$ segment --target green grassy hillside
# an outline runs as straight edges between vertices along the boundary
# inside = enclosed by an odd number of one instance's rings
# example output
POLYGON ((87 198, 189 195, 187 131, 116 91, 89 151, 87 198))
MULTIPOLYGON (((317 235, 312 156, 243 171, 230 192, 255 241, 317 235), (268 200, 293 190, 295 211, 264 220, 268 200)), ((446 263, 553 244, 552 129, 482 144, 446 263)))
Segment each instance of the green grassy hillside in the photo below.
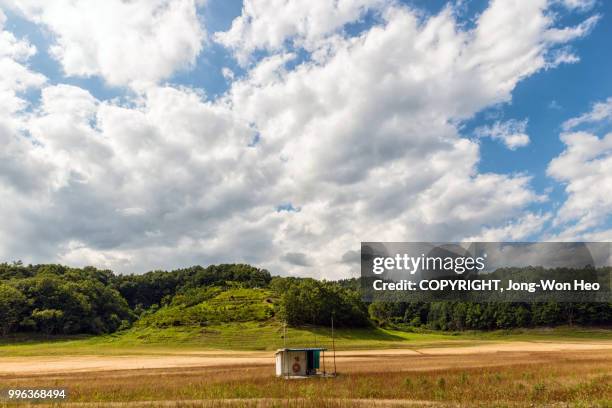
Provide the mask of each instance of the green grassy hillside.
MULTIPOLYGON (((241 348, 271 348, 286 343, 279 333, 280 321, 297 328, 309 325, 330 327, 333 319, 336 328, 355 329, 349 332, 375 333, 376 341, 391 341, 385 330, 371 327, 405 327, 409 330, 431 330, 452 331, 509 329, 520 327, 563 326, 610 326, 612 322, 612 303, 556 303, 401 302, 397 303, 365 302, 360 293, 361 282, 357 279, 331 281, 291 277, 272 277, 268 271, 244 264, 229 264, 191 267, 172 271, 153 271, 140 275, 116 275, 111 271, 92 268, 72 268, 61 265, 27 265, 15 264, 0 264, 0 342, 16 338, 55 338, 59 336, 119 334, 119 338, 130 338, 144 344, 162 341, 167 337, 173 342, 191 341, 196 337, 211 347, 218 343, 229 343, 241 348), (241 335, 234 338, 231 334, 234 329, 241 335), (247 335, 257 337, 249 341, 247 335), (265 328, 261 334, 259 327, 265 328)), ((288 338, 301 340, 301 329, 291 329, 297 332, 288 338)), ((605 267, 597 273, 609 273, 605 267)))
POLYGON ((274 308, 275 302, 274 295, 270 290, 241 288, 229 289, 223 291, 219 288, 213 287, 204 289, 198 298, 201 302, 195 303, 179 297, 174 298, 172 304, 146 314, 134 325, 138 329, 151 327, 158 328, 179 327, 204 327, 213 324, 236 322, 260 322, 270 320, 274 315, 274 308))
MULTIPOLYGON (((150 309, 129 329, 112 334, 97 336, 64 337, 23 334, 0 340, 0 356, 51 355, 179 353, 183 351, 204 350, 272 350, 285 346, 318 346, 332 348, 332 332, 330 327, 312 326, 287 327, 278 316, 278 299, 272 290, 258 288, 236 288, 200 287, 175 296, 163 307, 150 309)), ((603 329, 582 329, 562 327, 553 329, 520 329, 485 332, 470 331, 448 332, 429 330, 400 325, 393 329, 371 326, 361 328, 336 328, 333 336, 337 350, 349 349, 413 348, 433 346, 468 345, 484 342, 515 340, 549 340, 612 339, 612 331, 603 329)))

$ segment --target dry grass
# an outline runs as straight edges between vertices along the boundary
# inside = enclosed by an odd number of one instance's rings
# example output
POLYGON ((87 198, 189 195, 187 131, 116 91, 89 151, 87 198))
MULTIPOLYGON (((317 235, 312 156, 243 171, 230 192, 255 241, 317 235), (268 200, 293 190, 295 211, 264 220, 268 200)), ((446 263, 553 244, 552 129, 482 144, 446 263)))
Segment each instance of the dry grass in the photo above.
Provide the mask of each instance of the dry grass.
POLYGON ((565 406, 612 406, 612 350, 551 352, 514 352, 454 355, 390 356, 372 356, 354 361, 341 362, 338 366, 341 375, 334 379, 285 380, 274 378, 272 365, 254 365, 214 367, 112 371, 73 374, 8 376, 0 376, 0 387, 65 387, 70 390, 70 402, 83 402, 85 406, 141 406, 145 407, 162 406, 182 407, 209 406, 328 406, 333 407, 360 406, 421 406, 426 405, 459 406, 538 406, 546 404, 565 406))

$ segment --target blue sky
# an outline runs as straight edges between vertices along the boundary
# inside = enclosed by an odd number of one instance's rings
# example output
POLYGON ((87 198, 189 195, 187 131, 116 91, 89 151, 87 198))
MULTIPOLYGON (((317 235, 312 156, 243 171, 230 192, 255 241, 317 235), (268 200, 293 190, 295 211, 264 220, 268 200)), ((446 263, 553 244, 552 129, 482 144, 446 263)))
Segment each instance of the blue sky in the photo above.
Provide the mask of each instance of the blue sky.
MULTIPOLYGON (((512 103, 503 105, 500 113, 507 118, 529 118, 528 132, 532 136, 530 145, 509 154, 497 143, 491 140, 483 140, 482 145, 483 152, 480 168, 484 171, 502 172, 525 171, 534 176, 533 184, 540 191, 551 188, 550 199, 542 205, 543 211, 548 211, 566 198, 563 187, 545 175, 548 163, 562 152, 564 147, 559 138, 562 123, 566 120, 584 113, 587 107, 594 102, 604 100, 612 93, 612 53, 604 51, 609 48, 612 37, 612 5, 608 2, 597 2, 594 10, 601 15, 601 19, 588 37, 580 40, 572 44, 581 62, 561 66, 538 74, 521 82, 514 91, 512 103)), ((583 16, 573 15, 562 19, 569 24, 576 24, 583 16)), ((475 126, 482 121, 486 111, 476 117, 470 124, 475 126)))
POLYGON ((360 0, 346 10, 328 9, 329 18, 307 2, 297 2, 287 11, 265 0, 196 2, 191 0, 136 1, 130 6, 113 1, 91 13, 79 3, 61 2, 51 6, 31 0, 0 2, 6 20, 3 30, 15 38, 14 43, 35 45, 36 55, 8 54, 18 65, 46 79, 21 88, 21 78, 5 91, 24 101, 24 106, 7 108, 6 129, 12 129, 10 159, 35 157, 31 169, 2 167, 8 181, 1 192, 22 206, 3 210, 20 221, 2 231, 7 238, 19 227, 24 240, 42 236, 32 253, 0 237, 1 254, 36 261, 59 261, 77 264, 98 262, 118 270, 144 270, 161 261, 164 267, 232 260, 257 263, 285 273, 314 274, 331 264, 339 277, 355 270, 340 261, 363 240, 492 239, 508 240, 603 239, 610 229, 609 204, 599 192, 583 189, 588 168, 606 169, 609 119, 585 120, 582 126, 563 128, 565 121, 585 114, 612 95, 612 54, 607 52, 612 34, 612 3, 601 1, 541 1, 515 8, 489 1, 410 1, 360 0), (581 153, 560 139, 560 135, 581 129, 601 140, 602 158, 594 150, 579 169, 564 170, 581 153), (14 174, 41 174, 47 170, 50 176, 31 181, 44 192, 41 207, 36 207, 14 174), (511 148, 504 137, 482 137, 492 126, 527 123, 509 131, 529 139, 511 148), (424 50, 417 45, 428 40, 427 27, 438 21, 439 38, 424 50), (412 164, 422 160, 433 173, 420 181, 412 164), (70 216, 80 198, 91 204, 83 218, 70 216), (237 256, 232 249, 250 235, 257 241, 237 256), (106 187, 100 168, 105 168, 119 184, 106 187), (490 45, 497 23, 506 36, 490 45), (440 47, 446 44, 454 60, 447 61, 440 47), (367 44, 376 41, 388 50, 381 53, 367 44), (224 231, 238 225, 240 239, 224 231), (38 150, 21 143, 23 138, 32 139, 38 150), (56 17, 63 14, 83 17, 72 21, 56 17), (485 70, 469 64, 472 60, 484 61, 485 70), (553 62, 560 53, 573 61, 553 62), (448 37, 443 30, 452 26, 456 33, 448 37), (170 167, 155 171, 167 159, 170 167), (134 12, 144 19, 135 23, 134 12), (32 217, 38 211, 48 216, 32 217))
MULTIPOLYGON (((538 74, 521 82, 514 91, 512 103, 502 106, 501 113, 504 117, 529 118, 529 132, 534 135, 532 145, 528 148, 515 152, 516 157, 507 156, 505 161, 502 152, 492 150, 490 154, 496 158, 487 163, 483 163, 483 169, 494 171, 507 171, 518 170, 526 165, 528 170, 543 173, 546 163, 561 152, 563 147, 558 136, 561 130, 561 124, 569 118, 580 115, 592 102, 606 99, 612 91, 612 78, 609 74, 612 70, 612 54, 605 51, 612 36, 612 7, 611 3, 599 2, 596 9, 603 17, 588 37, 580 40, 573 44, 577 54, 580 58, 580 62, 561 66, 538 74)), ((580 17, 576 16, 572 19, 567 19, 569 24, 575 24, 580 17)), ((481 122, 487 111, 475 118, 475 122, 481 122)), ((493 148, 491 141, 486 141, 485 147, 493 148)))

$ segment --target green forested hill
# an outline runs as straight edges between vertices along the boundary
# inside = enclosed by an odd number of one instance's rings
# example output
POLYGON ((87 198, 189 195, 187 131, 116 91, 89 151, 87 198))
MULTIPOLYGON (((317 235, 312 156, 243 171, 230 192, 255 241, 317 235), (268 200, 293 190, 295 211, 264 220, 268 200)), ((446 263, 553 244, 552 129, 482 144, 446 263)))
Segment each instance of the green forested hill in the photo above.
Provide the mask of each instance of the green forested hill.
POLYGON ((366 303, 361 300, 359 281, 355 279, 336 282, 302 278, 272 277, 268 271, 243 264, 228 264, 205 267, 198 266, 171 271, 154 271, 140 275, 116 275, 112 272, 91 267, 73 268, 60 265, 38 265, 0 264, 0 335, 5 336, 15 333, 40 333, 45 335, 86 333, 91 334, 111 333, 133 327, 138 331, 163 330, 174 328, 202 328, 218 325, 256 323, 279 326, 282 321, 292 327, 309 326, 330 326, 332 317, 337 328, 380 327, 413 327, 440 330, 488 330, 524 327, 566 325, 612 325, 612 305, 608 303, 502 303, 440 302, 366 303))
POLYGON ((28 266, 0 264, 0 334, 5 335, 14 331, 39 332, 47 334, 64 333, 68 334, 79 333, 103 333, 116 331, 122 327, 127 327, 137 318, 125 299, 113 286, 114 275, 109 271, 101 271, 94 268, 74 269, 56 265, 44 265, 28 266))
POLYGON ((333 310, 338 326, 361 327, 370 325, 366 307, 355 290, 344 288, 336 283, 305 279, 272 277, 268 271, 242 264, 213 265, 206 268, 199 266, 171 271, 154 271, 139 275, 116 275, 110 271, 93 268, 71 268, 60 265, 38 265, 0 264, 0 335, 18 332, 36 332, 47 334, 109 333, 132 326, 157 328, 203 326, 220 323, 271 321, 286 321, 290 324, 329 324, 333 310))

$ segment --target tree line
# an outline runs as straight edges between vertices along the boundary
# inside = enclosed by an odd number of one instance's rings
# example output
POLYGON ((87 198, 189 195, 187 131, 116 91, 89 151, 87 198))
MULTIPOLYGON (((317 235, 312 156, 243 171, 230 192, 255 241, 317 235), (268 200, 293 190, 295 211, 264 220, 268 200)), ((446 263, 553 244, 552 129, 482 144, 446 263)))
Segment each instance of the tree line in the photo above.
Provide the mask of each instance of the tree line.
POLYGON ((612 323, 612 303, 543 302, 527 303, 523 302, 507 303, 447 302, 426 302, 390 303, 374 302, 369 305, 369 313, 372 320, 382 326, 405 325, 416 327, 423 327, 434 330, 456 331, 465 330, 487 330, 542 326, 575 325, 591 326, 596 325, 608 325, 612 323))
POLYGON ((0 264, 0 332, 3 336, 16 331, 31 332, 38 332, 46 334, 109 333, 128 327, 136 317, 125 299, 113 286, 116 277, 111 272, 89 267, 80 269, 66 267, 59 265, 40 265, 0 264))
POLYGON ((268 271, 242 264, 214 265, 206 268, 199 266, 171 271, 153 271, 140 275, 117 275, 109 270, 101 270, 93 267, 75 268, 55 264, 33 265, 24 265, 20 262, 0 264, 0 336, 16 332, 36 332, 46 334, 76 334, 85 333, 94 334, 111 333, 121 329, 127 329, 147 311, 151 312, 168 303, 177 295, 196 296, 197 289, 233 283, 247 287, 266 287, 272 279, 268 271))
POLYGON ((290 277, 274 277, 266 270, 243 264, 227 264, 204 267, 197 266, 169 271, 153 271, 143 274, 118 275, 109 270, 103 270, 92 267, 74 268, 61 265, 24 265, 20 263, 0 264, 0 336, 18 332, 51 334, 110 333, 129 328, 137 322, 162 327, 169 325, 210 324, 221 321, 242 321, 246 319, 283 321, 294 326, 311 325, 330 326, 333 318, 336 327, 410 326, 441 330, 487 330, 534 326, 575 325, 609 325, 612 321, 612 303, 505 303, 439 302, 365 303, 361 297, 359 279, 332 281, 290 277))

